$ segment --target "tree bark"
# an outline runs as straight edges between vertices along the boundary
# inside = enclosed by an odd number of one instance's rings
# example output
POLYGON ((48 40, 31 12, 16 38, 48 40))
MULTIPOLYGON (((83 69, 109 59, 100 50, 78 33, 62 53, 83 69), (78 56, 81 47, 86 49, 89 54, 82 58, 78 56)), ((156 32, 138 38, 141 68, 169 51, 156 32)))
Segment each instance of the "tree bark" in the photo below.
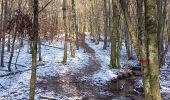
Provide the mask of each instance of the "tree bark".
MULTIPOLYGON (((118 24, 117 31, 117 57, 116 55, 117 59, 117 67, 120 68, 121 66, 120 62, 121 54, 122 40, 122 34, 121 29, 122 31, 121 26, 121 24, 124 22, 120 22, 124 19, 121 19, 121 15, 119 13, 118 17, 117 21, 118 19, 117 26, 118 24)), ((117 12, 119 12, 118 10, 117 12)))
POLYGON ((33 43, 32 48, 32 70, 30 84, 30 95, 29 93, 30 100, 34 100, 35 94, 35 89, 36 85, 35 87, 36 79, 36 69, 37 65, 36 67, 37 63, 37 48, 38 34, 38 0, 34 0, 33 3, 33 16, 34 14, 33 19, 33 33, 34 37, 33 35, 32 45, 33 43))
POLYGON ((103 49, 106 49, 107 47, 107 37, 108 33, 107 35, 108 29, 108 13, 107 6, 107 2, 108 1, 104 0, 104 42, 103 49))
POLYGON ((151 96, 151 100, 162 100, 160 92, 159 75, 159 66, 158 51, 157 36, 157 32, 158 24, 156 16, 156 0, 144 0, 145 8, 145 28, 147 35, 147 56, 148 60, 149 76, 150 88, 151 96))
POLYGON ((38 51, 39 57, 39 61, 42 61, 42 57, 41 50, 41 43, 40 34, 38 37, 38 51))
MULTIPOLYGON (((7 13, 7 0, 5 0, 5 2, 2 1, 2 3, 6 3, 4 4, 6 5, 3 4, 2 7, 2 12, 4 11, 4 13, 2 13, 2 16, 1 14, 2 18, 2 26, 3 28, 2 29, 3 31, 4 27, 3 24, 4 26, 4 24, 6 20, 7 16, 6 17, 7 13), (3 7, 3 5, 4 5, 4 6, 3 7)), ((4 66, 4 58, 5 44, 5 33, 2 31, 2 45, 1 56, 1 66, 4 66)))
POLYGON ((12 49, 9 61, 8 66, 8 71, 11 72, 11 64, 14 52, 14 49, 16 37, 16 33, 15 32, 12 44, 12 49))
POLYGON ((117 32, 118 24, 118 10, 117 5, 115 0, 112 0, 113 8, 113 30, 111 31, 113 31, 111 35, 111 56, 110 63, 113 69, 114 68, 118 68, 117 63, 117 59, 116 55, 117 51, 116 53, 116 45, 117 47, 116 43, 117 45, 116 40, 116 35, 118 31, 117 32))
POLYGON ((75 34, 77 33, 76 30, 76 13, 75 4, 75 0, 72 0, 72 27, 71 40, 71 57, 73 57, 74 59, 75 55, 75 34))
POLYGON ((145 26, 145 22, 143 7, 144 9, 144 4, 143 0, 136 0, 137 2, 137 9, 138 25, 139 38, 140 50, 140 61, 142 69, 143 77, 144 93, 144 99, 146 100, 148 100, 146 99, 151 100, 150 86, 149 79, 149 72, 147 60, 146 45, 147 41, 146 43, 146 37, 145 26))
MULTIPOLYGON (((4 3, 3 2, 5 1, 1 0, 1 22, 0 23, 1 27, 0 25, 1 30, 0 39, 0 48, 2 48, 1 45, 2 47, 1 43, 2 45, 2 40, 3 36, 2 38, 3 30, 2 32, 3 28, 3 12, 4 8, 3 10, 4 6, 4 3)), ((3 66, 2 59, 3 61, 2 56, 2 52, 1 55, 1 64, 0 62, 1 66, 2 68, 3 66)))
POLYGON ((131 20, 127 10, 128 8, 125 0, 120 0, 121 7, 123 11, 124 16, 128 29, 130 33, 130 38, 132 41, 136 54, 139 59, 139 48, 138 39, 136 35, 137 33, 135 29, 136 29, 135 25, 133 24, 131 20))
POLYGON ((130 51, 131 51, 130 44, 130 37, 129 39, 130 35, 129 37, 129 32, 126 24, 124 24, 124 32, 125 40, 126 52, 127 52, 126 55, 126 61, 128 61, 131 56, 132 55, 130 51))
POLYGON ((67 10, 66 6, 67 0, 63 0, 63 15, 64 25, 65 37, 64 50, 64 54, 62 63, 65 64, 67 63, 67 49, 68 37, 67 28, 66 15, 66 10, 67 10))

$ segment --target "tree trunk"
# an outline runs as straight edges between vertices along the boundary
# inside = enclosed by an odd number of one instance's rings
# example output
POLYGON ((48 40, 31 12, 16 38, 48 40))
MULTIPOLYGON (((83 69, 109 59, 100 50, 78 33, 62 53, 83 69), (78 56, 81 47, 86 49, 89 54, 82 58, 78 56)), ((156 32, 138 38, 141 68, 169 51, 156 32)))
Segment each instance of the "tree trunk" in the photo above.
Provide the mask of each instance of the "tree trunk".
MULTIPOLYGON (((2 32, 3 28, 3 10, 4 6, 3 2, 5 1, 1 0, 1 19, 0 26, 1 24, 0 28, 1 30, 0 43, 0 48, 2 48, 1 42, 2 44, 2 40, 3 36, 2 38, 3 30, 2 32)), ((2 52, 1 54, 1 63, 0 61, 1 67, 3 67, 2 58, 2 52)))
POLYGON ((158 56, 159 60, 160 64, 159 62, 159 66, 160 68, 162 64, 163 66, 164 57, 163 56, 165 55, 161 55, 164 53, 164 46, 162 45, 164 45, 163 41, 164 37, 163 38, 164 32, 165 22, 167 11, 166 12, 167 4, 167 0, 161 1, 163 0, 156 0, 157 2, 156 1, 157 5, 157 9, 158 15, 157 13, 158 17, 157 15, 158 19, 158 29, 157 33, 158 37, 157 38, 158 42, 157 40, 158 46, 158 53, 159 55, 158 56), (163 3, 164 1, 164 5, 163 7, 163 3))
POLYGON ((156 0, 144 0, 145 8, 145 28, 147 35, 147 52, 149 73, 149 77, 150 87, 151 96, 152 100, 161 100, 160 88, 159 79, 159 65, 158 52, 157 35, 157 30, 158 26, 157 22, 158 23, 156 19, 157 19, 156 16, 156 4, 155 6, 156 0))
POLYGON ((8 71, 11 72, 11 64, 14 52, 14 49, 16 37, 16 33, 15 32, 12 44, 12 49, 11 54, 9 60, 8 67, 8 71))
POLYGON ((15 65, 15 69, 17 69, 17 63, 19 56, 21 49, 21 47, 19 47, 19 50, 16 58, 15 65))
POLYGON ((71 40, 71 57, 73 57, 74 59, 75 55, 75 34, 77 33, 76 30, 76 13, 75 4, 75 0, 72 0, 72 27, 71 40))
POLYGON ((118 68, 117 63, 117 59, 116 55, 117 51, 116 53, 116 45, 117 47, 116 43, 117 45, 116 40, 116 35, 118 31, 117 29, 118 27, 118 10, 117 5, 115 0, 112 0, 113 6, 113 30, 111 31, 113 31, 111 35, 111 58, 110 63, 113 68, 118 68))
MULTIPOLYGON (((8 5, 11 7, 8 7, 8 12, 7 10, 8 14, 8 20, 11 20, 11 15, 12 17, 11 13, 12 15, 12 6, 11 8, 12 4, 9 0, 8 3, 8 5)), ((8 36, 7 48, 7 52, 10 52, 11 46, 11 37, 10 32, 8 36)))
POLYGON ((108 1, 104 0, 104 42, 103 49, 106 49, 107 47, 107 37, 108 33, 107 35, 108 29, 108 15, 107 6, 107 2, 108 1))
POLYGON ((143 77, 144 92, 144 96, 145 100, 151 100, 150 86, 149 79, 149 75, 148 77, 149 73, 148 64, 147 58, 146 47, 146 40, 145 25, 144 11, 143 10, 144 4, 143 0, 136 0, 137 2, 137 8, 138 24, 139 39, 140 49, 140 61, 142 69, 143 77))
MULTIPOLYGON (((120 68, 121 66, 120 62, 121 54, 122 40, 122 34, 123 32, 119 30, 122 30, 121 26, 122 27, 121 23, 122 24, 124 22, 120 22, 124 19, 121 19, 121 15, 118 15, 118 19, 116 20, 118 20, 117 25, 120 27, 117 27, 117 57, 116 55, 117 59, 117 67, 120 68)), ((119 11, 118 10, 118 12, 119 12, 119 11)))
POLYGON ((124 24, 124 33, 125 39, 126 53, 126 61, 128 61, 131 55, 130 48, 130 37, 129 39, 130 35, 129 37, 129 32, 127 28, 127 26, 128 25, 124 24))
POLYGON ((130 34, 130 38, 132 41, 136 54, 139 59, 139 48, 138 39, 136 35, 137 33, 135 29, 136 29, 135 24, 134 26, 131 20, 127 10, 128 8, 125 0, 120 0, 121 8, 122 8, 125 20, 130 34))
POLYGON ((92 18, 93 6, 92 1, 90 0, 91 3, 90 10, 91 8, 90 13, 90 21, 89 19, 90 23, 89 21, 90 25, 90 36, 93 36, 93 25, 92 20, 93 22, 92 18))
MULTIPOLYGON (((170 33, 170 20, 168 20, 168 26, 167 33, 170 33)), ((170 34, 168 34, 168 46, 170 49, 170 34)), ((170 15, 169 13, 169 17, 170 19, 170 15)))
POLYGON ((38 51, 39 57, 39 61, 42 61, 41 49, 41 45, 40 34, 38 37, 38 49, 39 53, 38 51))
POLYGON ((67 49, 68 37, 67 28, 66 15, 66 10, 67 10, 66 6, 67 0, 63 0, 63 15, 64 25, 65 37, 64 50, 64 54, 62 63, 65 64, 67 63, 67 49))
MULTIPOLYGON (((1 66, 4 66, 4 58, 5 44, 5 32, 2 32, 2 44, 1 57, 1 66)), ((6 20, 7 16, 6 17, 7 13, 7 0, 5 0, 4 11, 5 12, 1 15, 2 17, 2 24, 3 22, 2 26, 3 28, 2 31, 4 28, 4 26, 3 26, 6 20)), ((3 0, 2 3, 4 3, 3 0)), ((1 7, 3 8, 3 6, 1 7)), ((3 9, 2 10, 3 13, 3 9)))
POLYGON ((10 40, 10 35, 8 35, 8 39, 7 46, 7 52, 10 52, 10 49, 11 45, 10 47, 11 38, 10 40))
POLYGON ((33 31, 34 29, 33 33, 34 37, 33 35, 32 45, 33 43, 32 50, 32 70, 30 84, 30 92, 29 97, 30 95, 30 100, 34 100, 35 94, 35 89, 36 85, 35 87, 36 79, 36 69, 37 65, 36 67, 37 63, 37 59, 36 61, 37 57, 37 48, 38 34, 38 0, 34 0, 33 3, 33 15, 34 13, 33 20, 33 29, 34 27, 33 31))

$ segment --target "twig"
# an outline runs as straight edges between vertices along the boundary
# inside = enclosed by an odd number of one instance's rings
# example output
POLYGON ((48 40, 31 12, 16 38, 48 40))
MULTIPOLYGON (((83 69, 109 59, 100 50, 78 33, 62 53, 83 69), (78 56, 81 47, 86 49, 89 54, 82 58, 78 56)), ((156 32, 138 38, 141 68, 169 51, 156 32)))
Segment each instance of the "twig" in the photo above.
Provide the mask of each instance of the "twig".
POLYGON ((54 0, 49 1, 43 8, 42 6, 42 9, 37 13, 41 13, 50 3, 54 0))

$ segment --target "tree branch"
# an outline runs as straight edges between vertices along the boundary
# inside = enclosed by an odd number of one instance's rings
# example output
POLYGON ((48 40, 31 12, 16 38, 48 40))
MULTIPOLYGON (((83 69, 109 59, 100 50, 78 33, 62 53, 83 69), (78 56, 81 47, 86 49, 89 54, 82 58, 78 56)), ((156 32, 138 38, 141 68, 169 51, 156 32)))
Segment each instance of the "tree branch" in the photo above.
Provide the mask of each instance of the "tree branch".
MULTIPOLYGON (((14 72, 10 72, 2 75, 0 75, 0 77, 4 77, 18 74, 24 73, 24 72, 32 70, 32 68, 29 68, 27 69, 14 72)), ((37 65, 37 69, 49 67, 50 66, 39 67, 42 65, 37 65)), ((23 64, 23 66, 24 66, 24 65, 23 64)))
POLYGON ((37 12, 40 13, 50 4, 53 0, 49 1, 43 8, 42 6, 42 9, 37 12))

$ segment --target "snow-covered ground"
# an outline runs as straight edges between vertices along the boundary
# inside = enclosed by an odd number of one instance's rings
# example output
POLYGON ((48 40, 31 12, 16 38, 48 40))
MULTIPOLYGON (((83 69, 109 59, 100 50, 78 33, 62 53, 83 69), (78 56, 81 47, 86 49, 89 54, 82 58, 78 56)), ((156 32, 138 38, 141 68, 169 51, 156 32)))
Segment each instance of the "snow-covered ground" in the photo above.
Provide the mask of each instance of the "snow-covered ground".
MULTIPOLYGON (((0 100, 28 100, 29 98, 29 85, 31 74, 31 54, 27 53, 27 48, 28 46, 26 40, 24 43, 24 47, 21 48, 21 50, 17 63, 18 64, 24 66, 17 66, 17 70, 13 64, 12 65, 12 72, 15 73, 16 71, 16 74, 0 77, 0 100)), ((43 80, 39 77, 48 76, 54 76, 57 74, 68 74, 66 73, 72 74, 76 73, 81 69, 87 65, 90 57, 92 56, 88 55, 90 54, 84 53, 84 49, 80 48, 81 49, 76 51, 76 57, 71 59, 70 54, 70 48, 68 48, 68 56, 67 65, 60 64, 63 58, 63 50, 47 46, 42 45, 42 61, 38 62, 37 75, 37 81, 43 80)), ((98 71, 94 73, 95 74, 84 79, 92 80, 95 84, 103 84, 107 82, 105 81, 110 81, 113 77, 117 77, 117 70, 110 70, 108 64, 109 66, 109 51, 105 51, 101 50, 101 46, 102 44, 97 46, 93 45, 87 37, 87 41, 90 46, 91 47, 95 47, 92 49, 96 50, 96 54, 97 60, 99 60, 102 65, 101 70, 98 71), (100 53, 100 50, 104 51, 100 53)), ((74 96, 72 97, 68 97, 64 95, 60 94, 57 94, 53 92, 46 92, 44 93, 41 89, 37 88, 36 91, 36 100, 39 100, 41 96, 45 96, 55 98, 58 100, 75 100, 83 98, 81 97, 74 96)), ((50 43, 52 44, 51 46, 59 47, 60 48, 64 48, 64 43, 61 39, 60 41, 54 43, 50 43)), ((0 76, 8 74, 7 67, 4 67, 5 68, 0 68, 0 76)), ((14 55, 12 62, 13 63, 15 63, 17 54, 18 54, 18 49, 16 49, 14 55)), ((8 61, 10 53, 6 52, 5 55, 5 62, 9 62, 8 61)), ((47 45, 49 45, 48 42, 47 45)), ((7 66, 7 63, 5 65, 7 66)), ((68 46, 70 45, 69 43, 68 46)))
MULTIPOLYGON (((121 71, 123 71, 123 69, 110 69, 110 58, 111 48, 109 47, 107 47, 107 50, 103 50, 103 48, 104 42, 99 42, 99 44, 97 45, 91 41, 91 38, 88 32, 84 34, 88 35, 86 37, 86 41, 90 46, 91 47, 95 50, 97 59, 98 59, 101 64, 101 70, 97 71, 92 77, 92 78, 94 81, 95 82, 100 85, 100 84, 104 84, 112 79, 117 77, 118 73, 121 71)), ((126 59, 126 50, 125 45, 126 44, 122 43, 121 56, 121 66, 122 68, 125 64, 136 65, 139 63, 135 60, 131 60, 127 62, 126 59)))
MULTIPOLYGON (((80 70, 84 68, 89 62, 89 58, 91 57, 87 52, 86 54, 82 48, 79 48, 81 49, 76 51, 76 57, 71 59, 70 54, 70 48, 68 48, 68 60, 67 65, 65 65, 61 64, 61 63, 63 56, 63 50, 47 46, 42 45, 42 61, 38 62, 37 75, 37 81, 41 81, 43 79, 39 77, 51 76, 55 76, 57 74, 61 75, 68 74, 68 73, 71 75, 76 73, 80 70)), ((0 77, 0 100, 28 100, 29 98, 29 85, 31 74, 31 54, 27 53, 27 43, 25 40, 24 45, 24 46, 21 50, 21 52, 19 56, 17 64, 23 65, 25 66, 17 66, 16 70, 13 64, 12 67, 12 72, 16 72, 20 71, 20 73, 18 73, 11 75, 3 77, 0 77)), ((87 32, 86 40, 87 44, 93 49, 95 50, 96 58, 101 65, 100 69, 95 72, 92 75, 83 77, 79 80, 89 80, 91 81, 98 86, 101 86, 112 79, 117 77, 117 74, 122 70, 114 69, 110 69, 109 65, 110 61, 110 47, 107 48, 107 50, 103 50, 103 42, 99 42, 101 43, 99 45, 95 45, 95 44, 91 42, 90 37, 87 32)), ((41 96, 49 97, 50 98, 54 98, 57 100, 80 100, 83 98, 80 96, 74 96, 68 97, 64 95, 60 94, 56 94, 55 92, 46 92, 42 91, 39 87, 36 90, 36 100, 40 100, 41 96)), ((170 74, 166 73, 164 73, 166 77, 161 77, 161 92, 167 96, 170 92, 170 78, 168 81, 168 78, 170 74)), ((127 63, 136 64, 136 62, 134 61, 126 62, 126 49, 124 45, 125 44, 122 44, 121 59, 121 64, 122 66, 127 63)), ((52 46, 63 48, 64 43, 61 39, 60 41, 52 43, 52 46)), ((3 75, 8 74, 7 67, 3 67, 5 68, 0 68, 0 76, 3 75)), ((5 62, 8 62, 9 57, 9 53, 5 52, 5 62)), ((14 56, 13 59, 13 63, 15 63, 15 61, 17 54, 18 50, 15 50, 14 56)), ((170 51, 167 55, 167 61, 170 61, 170 51)), ((165 69, 170 71, 170 68, 165 68, 161 70, 165 69)), ((70 45, 69 43, 68 46, 70 45)), ((43 99, 46 100, 48 99, 43 99)))
MULTIPOLYGON (((111 80, 112 79, 117 77, 117 73, 121 71, 122 70, 111 69, 109 68, 110 56, 110 47, 107 48, 107 50, 103 50, 103 42, 100 42, 99 45, 94 45, 96 44, 92 42, 90 38, 89 33, 85 33, 87 34, 86 39, 87 42, 96 52, 97 59, 101 62, 102 65, 101 70, 100 70, 93 75, 92 78, 96 84, 101 85, 101 84, 105 84, 106 82, 111 80)), ((161 86, 161 92, 163 96, 163 97, 165 100, 169 100, 170 98, 170 51, 169 51, 166 56, 166 63, 161 69, 160 82, 161 86)), ((121 58, 121 66, 124 66, 125 64, 129 64, 133 66, 136 66, 138 63, 139 62, 135 60, 131 60, 127 62, 126 59, 126 48, 124 43, 122 43, 121 58)), ((142 86, 142 80, 139 80, 139 83, 140 81, 142 86)))
MULTIPOLYGON (((13 75, 2 77, 0 77, 0 100, 28 100, 29 98, 29 85, 31 74, 31 64, 31 54, 27 53, 27 42, 24 42, 24 46, 21 50, 18 60, 17 64, 23 65, 26 67, 17 66, 17 68, 16 70, 13 64, 12 67, 12 72, 16 72, 20 71, 22 72, 13 75)), ((68 60, 67 65, 65 65, 61 64, 61 63, 63 56, 63 50, 51 47, 46 46, 42 46, 42 59, 44 59, 40 62, 38 62, 37 77, 37 81, 40 81, 39 77, 48 76, 55 76, 56 73, 60 74, 69 73, 75 73, 80 69, 85 66, 88 61, 89 57, 89 55, 85 54, 83 49, 80 48, 80 50, 76 51, 76 57, 71 59, 69 49, 68 52, 68 60)), ((3 67, 5 68, 0 68, 0 76, 3 75, 8 74, 7 67, 3 67)), ((53 45, 61 48, 63 48, 63 43, 64 42, 60 41, 56 43, 53 45)), ((39 96, 42 94, 41 91, 42 90, 38 89, 36 91, 36 100, 38 100, 39 96)), ((5 53, 5 62, 8 62, 9 57, 9 53, 5 53)), ((13 59, 13 63, 15 63, 15 61, 17 54, 18 50, 15 50, 14 56, 13 59)), ((52 93, 47 93, 49 94, 43 94, 44 95, 52 95, 52 93)))
POLYGON ((170 51, 169 51, 166 56, 165 59, 166 64, 161 68, 161 75, 160 80, 161 88, 161 92, 164 98, 164 99, 169 100, 170 98, 170 51))
POLYGON ((110 47, 107 48, 107 50, 103 50, 103 42, 101 42, 97 45, 94 45, 96 44, 92 42, 90 37, 89 33, 86 33, 87 37, 86 35, 86 41, 89 46, 90 44, 90 47, 94 49, 96 53, 96 57, 99 61, 101 65, 101 69, 95 73, 94 74, 92 77, 90 77, 97 85, 101 85, 106 83, 106 82, 111 80, 112 79, 117 77, 117 74, 119 70, 115 69, 110 69, 109 65, 110 63, 110 47))

